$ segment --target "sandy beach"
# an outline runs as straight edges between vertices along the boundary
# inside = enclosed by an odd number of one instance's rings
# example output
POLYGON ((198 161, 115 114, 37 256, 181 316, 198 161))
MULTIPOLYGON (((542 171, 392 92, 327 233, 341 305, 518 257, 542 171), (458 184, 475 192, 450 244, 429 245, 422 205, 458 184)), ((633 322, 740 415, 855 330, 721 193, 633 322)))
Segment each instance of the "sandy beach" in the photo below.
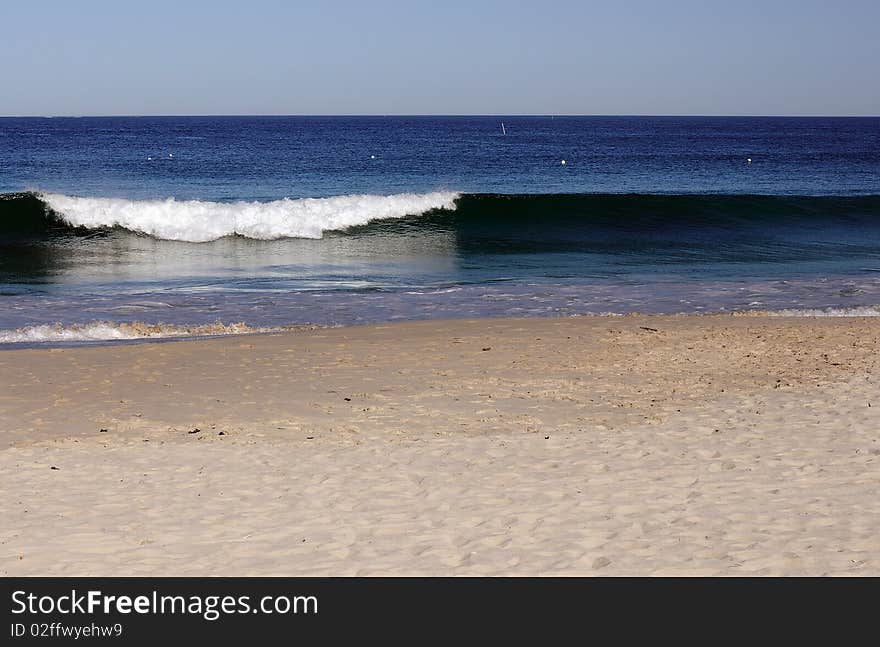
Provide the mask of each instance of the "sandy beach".
POLYGON ((744 316, 632 316, 414 322, 160 343, 0 351, 0 573, 14 575, 880 575, 880 390, 877 383, 880 318, 744 316))

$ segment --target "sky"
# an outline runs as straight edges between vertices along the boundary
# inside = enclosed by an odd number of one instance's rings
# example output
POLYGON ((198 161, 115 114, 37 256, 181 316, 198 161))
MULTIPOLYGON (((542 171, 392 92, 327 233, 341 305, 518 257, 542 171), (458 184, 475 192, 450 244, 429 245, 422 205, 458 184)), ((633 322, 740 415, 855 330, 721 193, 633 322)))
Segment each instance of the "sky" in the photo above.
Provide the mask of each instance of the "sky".
POLYGON ((204 1, 3 0, 0 7, 4 36, 0 41, 0 115, 396 114, 803 115, 880 115, 880 1, 876 0, 652 0, 534 0, 332 1, 292 0, 204 1))

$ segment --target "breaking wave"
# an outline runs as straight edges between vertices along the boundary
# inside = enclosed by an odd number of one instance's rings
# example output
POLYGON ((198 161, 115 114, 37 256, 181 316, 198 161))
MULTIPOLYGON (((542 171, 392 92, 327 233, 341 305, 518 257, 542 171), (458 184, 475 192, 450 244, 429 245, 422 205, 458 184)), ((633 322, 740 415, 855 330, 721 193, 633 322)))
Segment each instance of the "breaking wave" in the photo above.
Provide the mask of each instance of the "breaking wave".
POLYGON ((267 240, 283 238, 321 238, 326 231, 339 230, 366 224, 374 220, 386 220, 418 215, 437 210, 454 210, 458 194, 450 192, 435 192, 426 194, 368 195, 348 195, 325 198, 285 199, 268 202, 234 202, 228 203, 191 200, 135 200, 93 197, 79 197, 49 193, 23 193, 0 196, 0 225, 4 233, 35 233, 65 228, 94 231, 120 228, 160 239, 191 242, 206 242, 229 236, 267 240))
POLYGON ((770 234, 789 238, 793 234, 850 230, 858 233, 851 239, 863 241, 865 232, 874 232, 880 219, 880 195, 848 196, 809 196, 674 194, 462 194, 454 192, 408 193, 392 195, 347 195, 323 198, 283 199, 267 202, 216 202, 193 200, 134 200, 29 192, 0 195, 0 237, 39 237, 56 233, 91 234, 116 228, 174 241, 205 242, 232 235, 253 239, 320 238, 329 231, 358 235, 440 231, 455 232, 460 240, 493 241, 533 251, 579 248, 622 237, 654 244, 664 234, 674 240, 708 238, 714 246, 733 235, 759 241, 770 234))

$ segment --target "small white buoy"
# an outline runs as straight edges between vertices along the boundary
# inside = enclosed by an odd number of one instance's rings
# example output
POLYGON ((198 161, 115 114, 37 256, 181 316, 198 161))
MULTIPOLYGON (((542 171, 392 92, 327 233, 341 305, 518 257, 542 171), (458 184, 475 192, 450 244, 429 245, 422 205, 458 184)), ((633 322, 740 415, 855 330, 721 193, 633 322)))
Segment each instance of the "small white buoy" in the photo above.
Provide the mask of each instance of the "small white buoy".
POLYGON ((152 157, 149 156, 145 159, 148 161, 152 161, 152 157))
POLYGON ((564 159, 561 160, 561 165, 566 165, 566 160, 564 159))
POLYGON ((747 163, 750 164, 752 163, 752 158, 747 158, 747 163))
POLYGON ((375 155, 371 155, 370 157, 371 159, 375 159, 375 155))
POLYGON ((171 158, 173 158, 173 154, 171 153, 169 153, 168 157, 171 158))

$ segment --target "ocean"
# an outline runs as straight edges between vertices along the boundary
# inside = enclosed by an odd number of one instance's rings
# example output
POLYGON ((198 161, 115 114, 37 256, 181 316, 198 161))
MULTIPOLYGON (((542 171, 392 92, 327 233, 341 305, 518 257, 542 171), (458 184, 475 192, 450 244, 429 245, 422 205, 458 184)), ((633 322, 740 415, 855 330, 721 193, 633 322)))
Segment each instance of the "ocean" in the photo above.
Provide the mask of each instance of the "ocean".
POLYGON ((86 342, 273 329, 304 324, 343 325, 410 319, 497 316, 569 316, 582 314, 771 312, 785 314, 880 314, 880 118, 682 117, 236 117, 0 118, 0 345, 86 342))

